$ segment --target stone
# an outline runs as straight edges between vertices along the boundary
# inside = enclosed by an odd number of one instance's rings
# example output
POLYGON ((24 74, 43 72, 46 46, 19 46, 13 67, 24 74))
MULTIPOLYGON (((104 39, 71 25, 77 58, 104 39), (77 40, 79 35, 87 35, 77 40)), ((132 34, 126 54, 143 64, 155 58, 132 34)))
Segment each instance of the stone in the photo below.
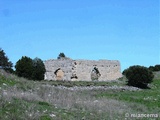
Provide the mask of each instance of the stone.
POLYGON ((99 78, 101 75, 98 69, 99 68, 94 67, 92 70, 91 75, 91 80, 95 80, 94 81, 99 79, 99 78))
POLYGON ((56 80, 63 80, 64 74, 64 73, 60 68, 55 72, 56 78, 56 80))
POLYGON ((120 63, 118 60, 97 60, 99 61, 93 60, 81 60, 63 59, 49 59, 51 60, 44 61, 44 63, 46 70, 45 76, 45 80, 59 80, 78 81, 90 81, 94 79, 101 81, 114 80, 118 79, 118 78, 122 77, 122 75, 120 71, 121 68, 120 63))

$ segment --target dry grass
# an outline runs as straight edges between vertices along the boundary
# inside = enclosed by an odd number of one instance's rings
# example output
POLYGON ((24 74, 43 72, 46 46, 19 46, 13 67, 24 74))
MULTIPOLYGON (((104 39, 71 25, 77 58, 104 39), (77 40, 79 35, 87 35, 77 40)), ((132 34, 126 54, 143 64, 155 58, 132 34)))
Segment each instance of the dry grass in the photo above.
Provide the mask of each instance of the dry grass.
POLYGON ((97 95, 106 92, 111 92, 115 93, 115 90, 98 90, 88 89, 82 90, 84 89, 77 90, 67 89, 63 89, 63 87, 59 87, 53 86, 46 82, 46 84, 39 82, 33 81, 29 81, 23 78, 18 78, 17 76, 9 74, 3 71, 0 71, 0 106, 2 106, 0 109, 0 119, 5 118, 5 120, 22 120, 20 119, 27 120, 35 120, 39 119, 44 120, 49 120, 54 119, 59 120, 63 119, 68 120, 72 119, 79 120, 86 120, 90 119, 95 120, 104 119, 125 119, 125 113, 132 113, 137 111, 142 112, 148 112, 145 106, 134 103, 123 102, 118 100, 104 97, 97 97, 97 95))
POLYGON ((2 91, 2 98, 7 100, 8 102, 13 100, 12 99, 14 98, 30 102, 41 101, 46 102, 56 107, 65 109, 70 110, 82 110, 83 112, 88 111, 93 112, 102 113, 106 112, 111 115, 114 114, 123 114, 127 111, 125 110, 130 108, 123 103, 115 100, 103 98, 99 99, 96 98, 90 94, 88 92, 84 93, 81 91, 75 91, 57 88, 50 86, 42 85, 37 85, 34 89, 27 91, 20 90, 15 87, 10 87, 9 89, 5 90, 2 91))
POLYGON ((79 110, 79 108, 80 108, 88 110, 106 111, 113 111, 117 110, 122 109, 122 111, 125 111, 126 108, 124 104, 115 100, 107 99, 104 98, 98 99, 90 94, 91 93, 87 92, 85 94, 81 91, 75 91, 64 89, 57 88, 50 86, 41 86, 39 90, 37 91, 36 91, 39 97, 46 101, 58 107, 62 107, 68 109, 75 109, 77 105, 79 110))

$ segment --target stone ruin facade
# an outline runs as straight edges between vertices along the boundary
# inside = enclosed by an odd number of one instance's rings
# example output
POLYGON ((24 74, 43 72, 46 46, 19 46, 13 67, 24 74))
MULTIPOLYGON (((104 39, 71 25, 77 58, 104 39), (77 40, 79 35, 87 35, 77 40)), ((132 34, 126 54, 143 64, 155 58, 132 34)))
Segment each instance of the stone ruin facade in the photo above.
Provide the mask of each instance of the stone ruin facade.
POLYGON ((45 76, 45 80, 57 80, 76 81, 89 81, 96 80, 100 81, 115 80, 121 77, 122 77, 121 70, 120 72, 121 67, 120 66, 120 62, 116 60, 97 60, 99 61, 93 60, 81 60, 63 59, 52 59, 50 60, 44 61, 45 66, 46 70, 45 76))

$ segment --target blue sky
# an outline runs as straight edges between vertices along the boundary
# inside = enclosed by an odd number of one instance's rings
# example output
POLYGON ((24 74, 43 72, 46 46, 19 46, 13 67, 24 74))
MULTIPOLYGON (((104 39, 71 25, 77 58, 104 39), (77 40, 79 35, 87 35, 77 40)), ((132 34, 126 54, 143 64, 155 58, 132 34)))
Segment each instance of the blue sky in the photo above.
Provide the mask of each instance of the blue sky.
POLYGON ((0 46, 6 53, 9 58, 14 64, 23 56, 27 56, 33 58, 38 57, 44 60, 56 58, 60 52, 64 52, 65 55, 73 59, 83 59, 96 60, 100 59, 117 60, 121 61, 122 71, 132 65, 142 65, 147 67, 151 65, 160 64, 160 0, 0 0, 0 46))

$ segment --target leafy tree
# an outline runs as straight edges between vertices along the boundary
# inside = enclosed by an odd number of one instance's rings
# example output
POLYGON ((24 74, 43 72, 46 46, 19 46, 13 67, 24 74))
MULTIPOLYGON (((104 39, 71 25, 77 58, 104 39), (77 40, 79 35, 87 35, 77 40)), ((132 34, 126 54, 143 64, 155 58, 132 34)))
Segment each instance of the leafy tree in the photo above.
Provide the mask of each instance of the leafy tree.
POLYGON ((160 71, 160 65, 156 64, 158 65, 152 66, 151 65, 148 69, 152 71, 160 71))
POLYGON ((58 59, 65 58, 66 57, 64 53, 60 53, 58 57, 56 58, 58 59))
POLYGON ((127 69, 123 71, 123 73, 126 77, 128 79, 127 83, 128 81, 128 85, 129 85, 141 88, 148 88, 148 83, 151 83, 153 79, 154 75, 153 74, 147 67, 136 65, 137 66, 132 66, 127 69))
POLYGON ((13 63, 10 61, 9 60, 4 51, 4 49, 3 51, 0 47, 0 68, 5 70, 9 72, 13 72, 12 66, 13 68, 13 63))
POLYGON ((154 66, 150 66, 148 69, 151 71, 154 71, 154 66))
POLYGON ((160 71, 160 65, 155 65, 155 67, 154 71, 160 71))
POLYGON ((16 70, 16 74, 21 77, 26 77, 24 78, 32 79, 33 66, 33 62, 32 59, 26 56, 24 56, 19 60, 17 61, 15 66, 16 70))
POLYGON ((39 80, 43 80, 44 78, 45 70, 46 72, 45 67, 43 62, 40 58, 36 58, 32 60, 31 58, 24 56, 19 60, 18 60, 15 67, 16 69, 16 74, 21 77, 24 77, 28 79, 39 80))
POLYGON ((32 79, 35 80, 43 80, 44 79, 44 75, 46 71, 45 66, 43 62, 40 58, 37 58, 33 59, 33 68, 32 79))

